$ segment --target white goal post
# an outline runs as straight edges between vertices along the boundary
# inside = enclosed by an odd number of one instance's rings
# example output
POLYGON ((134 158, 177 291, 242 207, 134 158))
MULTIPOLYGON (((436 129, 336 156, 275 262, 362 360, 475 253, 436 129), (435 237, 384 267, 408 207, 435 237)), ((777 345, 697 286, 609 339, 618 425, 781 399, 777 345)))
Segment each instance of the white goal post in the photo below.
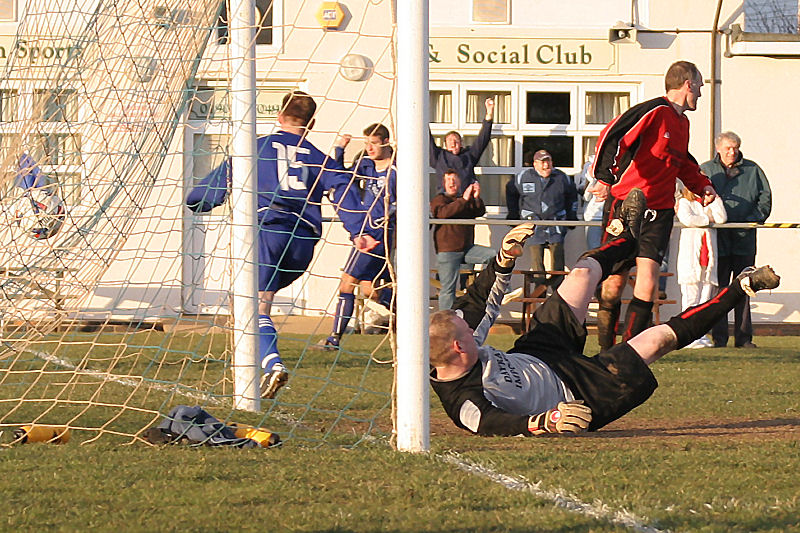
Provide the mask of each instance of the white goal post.
POLYGON ((428 316, 429 289, 428 278, 429 265, 428 238, 428 139, 424 134, 427 130, 428 68, 428 0, 406 0, 397 3, 397 109, 402 110, 398 115, 397 126, 398 156, 397 267, 397 448, 409 452, 425 452, 429 451, 428 316))

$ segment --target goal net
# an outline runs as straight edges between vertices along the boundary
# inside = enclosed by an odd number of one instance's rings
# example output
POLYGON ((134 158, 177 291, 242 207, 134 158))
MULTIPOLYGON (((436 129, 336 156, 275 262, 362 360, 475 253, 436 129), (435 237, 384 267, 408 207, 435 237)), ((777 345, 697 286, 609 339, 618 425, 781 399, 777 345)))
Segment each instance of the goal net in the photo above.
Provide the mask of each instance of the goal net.
MULTIPOLYGON (((358 290, 349 326, 337 350, 314 350, 332 331, 342 271, 352 246, 329 200, 322 203, 323 231, 310 265, 292 285, 277 292, 271 312, 289 381, 257 414, 233 409, 233 343, 231 201, 200 215, 185 208, 186 194, 227 157, 236 119, 230 116, 231 61, 226 22, 229 7, 219 0, 29 0, 18 14, 18 33, 0 47, 7 62, 0 83, 0 415, 0 431, 31 423, 69 426, 73 442, 135 441, 178 405, 199 405, 220 420, 269 428, 287 442, 349 444, 392 433, 391 408, 393 341, 390 322, 373 320, 358 290)), ((316 100, 315 126, 307 138, 323 152, 332 154, 336 139, 345 133, 355 137, 344 153, 346 167, 362 156, 364 127, 381 122, 393 133, 393 17, 391 2, 361 2, 347 10, 337 3, 257 1, 256 5, 257 111, 259 136, 277 131, 276 118, 283 95, 299 88, 316 100)))

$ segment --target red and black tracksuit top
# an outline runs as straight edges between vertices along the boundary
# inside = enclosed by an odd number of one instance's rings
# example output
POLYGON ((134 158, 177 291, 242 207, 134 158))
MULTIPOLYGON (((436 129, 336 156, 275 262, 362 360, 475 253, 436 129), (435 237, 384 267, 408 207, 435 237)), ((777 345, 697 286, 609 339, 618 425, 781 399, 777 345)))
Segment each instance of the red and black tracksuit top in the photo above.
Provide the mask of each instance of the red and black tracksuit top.
POLYGON ((686 116, 677 112, 665 96, 639 103, 611 121, 600 134, 596 149, 596 155, 592 170, 597 179, 611 185, 610 194, 618 200, 624 199, 632 188, 641 188, 645 195, 649 209, 673 209, 676 178, 680 178, 684 185, 697 194, 702 196, 702 189, 712 182, 701 173, 697 161, 688 153, 689 131, 689 122, 686 116))

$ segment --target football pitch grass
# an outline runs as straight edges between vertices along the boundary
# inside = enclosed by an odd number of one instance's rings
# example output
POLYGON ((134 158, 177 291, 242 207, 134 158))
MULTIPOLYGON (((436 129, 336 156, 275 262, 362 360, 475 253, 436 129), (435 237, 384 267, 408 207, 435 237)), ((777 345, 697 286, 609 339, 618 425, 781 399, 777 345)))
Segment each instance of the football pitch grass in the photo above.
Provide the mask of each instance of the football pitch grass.
MULTIPOLYGON (((724 349, 684 350, 667 355, 652 368, 661 385, 647 403, 600 431, 569 438, 480 438, 455 428, 431 394, 432 453, 416 455, 394 452, 389 444, 390 414, 385 402, 391 386, 391 366, 365 363, 362 354, 372 352, 380 338, 351 336, 343 344, 345 350, 333 368, 330 353, 306 351, 307 339, 282 343, 285 359, 301 358, 303 379, 292 380, 274 410, 285 413, 305 413, 305 388, 321 388, 314 375, 325 376, 324 394, 314 394, 318 412, 303 420, 309 433, 318 432, 323 444, 301 432, 279 448, 254 450, 174 446, 152 447, 127 437, 105 436, 92 444, 79 444, 95 435, 77 431, 67 445, 29 444, 0 448, 0 482, 6 515, 2 529, 206 531, 266 530, 284 531, 800 531, 800 337, 757 337, 758 350, 724 349), (354 421, 331 426, 314 420, 335 405, 347 405, 358 417, 375 410, 372 437, 356 444, 352 434, 366 426, 354 421), (372 391, 365 395, 352 393, 358 387, 372 391)), ((157 380, 214 385, 214 360, 191 366, 162 364, 155 370, 143 347, 130 350, 138 356, 115 358, 114 374, 142 372, 157 380)), ((132 432, 154 415, 132 409, 118 419, 129 417, 132 432)), ((127 384, 120 382, 106 391, 108 403, 119 403, 127 384)), ((19 381, 34 390, 24 371, 32 361, 16 360, 19 381)), ((21 423, 34 412, 36 404, 15 407, 21 423)), ((497 347, 509 347, 514 337, 497 335, 488 341, 497 347)), ((129 390, 125 402, 144 406, 158 394, 138 390, 146 399, 134 403, 129 390)), ((206 339, 208 353, 217 353, 225 343, 206 339)), ((379 359, 389 353, 385 345, 374 350, 379 359)), ((14 384, 7 381, 0 389, 2 399, 14 384)), ((92 409, 80 417, 91 428, 92 409)), ((174 395, 173 403, 193 403, 174 395)), ((280 433, 286 418, 274 422, 280 433)), ((156 346, 151 333, 144 345, 156 346)), ((586 353, 597 347, 591 338, 586 353)), ((0 403, 5 415, 11 403, 0 403)))

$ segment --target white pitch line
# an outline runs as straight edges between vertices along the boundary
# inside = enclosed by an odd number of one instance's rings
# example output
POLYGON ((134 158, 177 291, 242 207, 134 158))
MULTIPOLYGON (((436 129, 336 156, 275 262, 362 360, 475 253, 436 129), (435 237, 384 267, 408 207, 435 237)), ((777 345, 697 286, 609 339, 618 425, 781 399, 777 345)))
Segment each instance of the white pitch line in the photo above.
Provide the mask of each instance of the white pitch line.
POLYGON ((168 386, 155 383, 148 383, 143 380, 137 380, 100 371, 88 369, 82 369, 69 361, 44 352, 25 349, 24 351, 46 361, 71 370, 77 374, 90 376, 102 381, 108 381, 117 383, 134 388, 142 386, 159 391, 178 394, 194 400, 202 401, 218 405, 222 404, 222 401, 208 394, 204 394, 196 393, 191 391, 181 390, 175 386, 168 386))
MULTIPOLYGON (((51 363, 71 370, 77 374, 90 376, 104 382, 109 381, 135 388, 142 386, 162 392, 173 393, 190 399, 215 405, 225 405, 224 401, 207 393, 199 393, 188 390, 183 390, 175 386, 170 386, 147 382, 91 369, 81 369, 70 361, 47 353, 28 349, 24 349, 23 351, 51 363)), ((309 428, 300 424, 294 417, 280 412, 274 411, 269 415, 286 423, 298 427, 309 428)))
MULTIPOLYGON (((664 533, 668 531, 649 526, 628 510, 613 510, 607 505, 597 501, 591 504, 585 503, 561 489, 549 490, 541 488, 541 482, 532 483, 523 478, 511 476, 497 472, 488 467, 461 457, 455 451, 442 455, 436 455, 436 458, 453 465, 465 472, 483 477, 501 485, 508 489, 529 493, 536 497, 552 502, 557 506, 582 515, 627 527, 642 533, 664 533)), ((178 394, 193 399, 220 405, 222 401, 207 394, 200 394, 189 391, 183 391, 173 387, 140 381, 95 370, 80 369, 70 361, 42 352, 25 349, 25 351, 48 362, 70 369, 79 374, 91 376, 103 381, 110 381, 135 388, 143 385, 151 389, 178 394)))
POLYGON ((637 532, 648 533, 665 533, 670 530, 662 530, 646 524, 646 519, 639 518, 628 510, 614 510, 607 505, 597 500, 590 504, 582 501, 562 489, 545 489, 541 487, 541 482, 532 483, 521 477, 515 477, 500 473, 488 467, 464 458, 453 451, 446 454, 435 456, 440 460, 453 465, 468 473, 482 477, 499 484, 510 490, 526 492, 538 498, 550 501, 557 506, 578 514, 630 528, 637 532))

